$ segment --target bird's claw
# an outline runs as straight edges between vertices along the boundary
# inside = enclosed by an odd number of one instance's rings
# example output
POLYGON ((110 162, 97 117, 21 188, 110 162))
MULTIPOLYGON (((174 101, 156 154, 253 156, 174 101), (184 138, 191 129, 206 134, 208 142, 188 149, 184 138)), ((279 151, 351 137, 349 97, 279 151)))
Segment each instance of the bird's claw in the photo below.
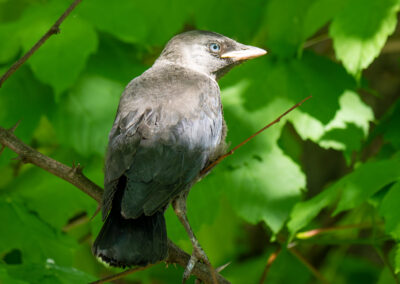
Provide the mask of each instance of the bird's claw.
POLYGON ((185 284, 186 282, 189 278, 192 272, 194 267, 198 260, 196 256, 193 254, 192 254, 184 271, 182 282, 182 284, 185 284))
POLYGON ((193 269, 198 261, 201 261, 209 266, 211 266, 211 264, 207 256, 201 246, 197 244, 193 247, 193 251, 184 272, 183 277, 182 283, 184 284, 189 278, 193 270, 193 269))

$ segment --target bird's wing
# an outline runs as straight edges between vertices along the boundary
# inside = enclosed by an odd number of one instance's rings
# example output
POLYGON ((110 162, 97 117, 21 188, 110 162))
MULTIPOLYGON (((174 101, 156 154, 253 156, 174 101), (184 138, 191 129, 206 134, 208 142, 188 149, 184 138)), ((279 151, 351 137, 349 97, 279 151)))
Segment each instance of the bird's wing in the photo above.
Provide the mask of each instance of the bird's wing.
MULTIPOLYGON (((135 98, 131 97, 129 111, 120 109, 113 127, 110 133, 110 139, 106 159, 105 176, 105 193, 103 197, 103 219, 106 216, 112 205, 114 195, 117 190, 123 190, 121 205, 121 214, 126 218, 136 218, 143 214, 150 215, 165 207, 173 197, 190 186, 207 161, 212 151, 220 142, 222 131, 222 115, 220 110, 219 89, 212 83, 205 83, 195 87, 191 86, 190 92, 198 92, 206 95, 205 101, 192 103, 181 99, 182 104, 181 108, 188 108, 193 110, 187 111, 179 110, 158 98, 157 102, 147 106, 140 102, 134 103, 135 98), (203 103, 209 103, 205 108, 203 103), (197 107, 196 112, 192 109, 197 107)), ((152 90, 149 86, 146 91, 152 90)), ((166 94, 170 96, 175 94, 166 94)))

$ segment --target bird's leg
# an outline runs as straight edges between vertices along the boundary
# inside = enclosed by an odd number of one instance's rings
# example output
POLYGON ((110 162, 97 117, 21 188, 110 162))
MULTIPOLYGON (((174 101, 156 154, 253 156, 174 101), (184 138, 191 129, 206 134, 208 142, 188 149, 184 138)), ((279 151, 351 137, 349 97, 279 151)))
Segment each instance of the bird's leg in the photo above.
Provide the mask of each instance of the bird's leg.
POLYGON ((180 196, 173 201, 172 204, 175 213, 180 221, 184 227, 191 241, 193 247, 193 251, 190 259, 185 269, 183 277, 183 284, 188 279, 195 265, 198 260, 202 260, 203 262, 211 267, 210 263, 207 256, 201 247, 196 237, 195 236, 187 218, 186 211, 186 202, 187 194, 183 194, 185 195, 180 196))

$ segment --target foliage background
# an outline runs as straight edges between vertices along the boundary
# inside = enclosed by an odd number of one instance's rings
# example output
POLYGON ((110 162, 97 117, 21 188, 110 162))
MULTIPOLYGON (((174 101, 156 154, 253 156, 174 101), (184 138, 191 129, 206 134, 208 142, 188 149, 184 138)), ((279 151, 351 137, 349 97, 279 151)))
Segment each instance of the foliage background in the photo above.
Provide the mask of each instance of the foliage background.
MULTIPOLYGON (((21 119, 16 135, 43 153, 70 165, 74 162, 81 163, 87 176, 101 185, 104 152, 120 95, 125 85, 151 65, 169 39, 177 33, 194 28, 216 31, 245 43, 267 48, 270 54, 236 68, 220 81, 229 134, 228 139, 233 146, 273 119, 296 102, 311 94, 313 99, 230 157, 192 189, 188 202, 189 218, 202 245, 215 267, 233 261, 222 274, 233 283, 256 283, 260 278, 269 256, 282 246, 282 250, 268 272, 265 283, 318 283, 311 270, 285 247, 288 242, 331 283, 399 283, 400 261, 400 111, 399 34, 396 30, 400 0, 321 0, 183 1, 84 0, 61 26, 61 33, 53 37, 0 88, 0 126, 10 127, 21 119), (312 237, 302 232, 318 228, 334 228, 328 232, 312 237), (357 225, 352 229, 338 230, 343 225, 357 225)), ((93 200, 69 184, 31 165, 22 165, 7 148, 0 157, 0 283, 87 283, 116 271, 97 262, 90 253, 90 246, 101 225, 100 217, 88 222, 97 206, 93 200)), ((4 71, 39 39, 71 2, 66 0, 0 0, 0 74, 4 71)), ((176 283, 181 280, 182 268, 161 264, 128 277, 118 283, 176 283)), ((166 212, 169 237, 190 253, 190 242, 170 209, 166 212)))

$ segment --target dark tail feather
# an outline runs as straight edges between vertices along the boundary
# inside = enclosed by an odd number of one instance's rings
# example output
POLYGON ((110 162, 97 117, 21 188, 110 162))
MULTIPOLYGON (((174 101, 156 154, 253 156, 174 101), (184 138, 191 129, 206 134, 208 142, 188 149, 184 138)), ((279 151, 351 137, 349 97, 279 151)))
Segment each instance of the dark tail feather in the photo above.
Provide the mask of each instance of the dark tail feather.
POLYGON ((167 254, 167 238, 165 220, 163 212, 158 212, 151 216, 142 216, 136 219, 124 219, 120 214, 119 208, 112 208, 97 238, 94 243, 92 248, 93 254, 100 258, 111 265, 121 267, 139 265, 144 266, 150 263, 155 263, 166 258, 167 254))

